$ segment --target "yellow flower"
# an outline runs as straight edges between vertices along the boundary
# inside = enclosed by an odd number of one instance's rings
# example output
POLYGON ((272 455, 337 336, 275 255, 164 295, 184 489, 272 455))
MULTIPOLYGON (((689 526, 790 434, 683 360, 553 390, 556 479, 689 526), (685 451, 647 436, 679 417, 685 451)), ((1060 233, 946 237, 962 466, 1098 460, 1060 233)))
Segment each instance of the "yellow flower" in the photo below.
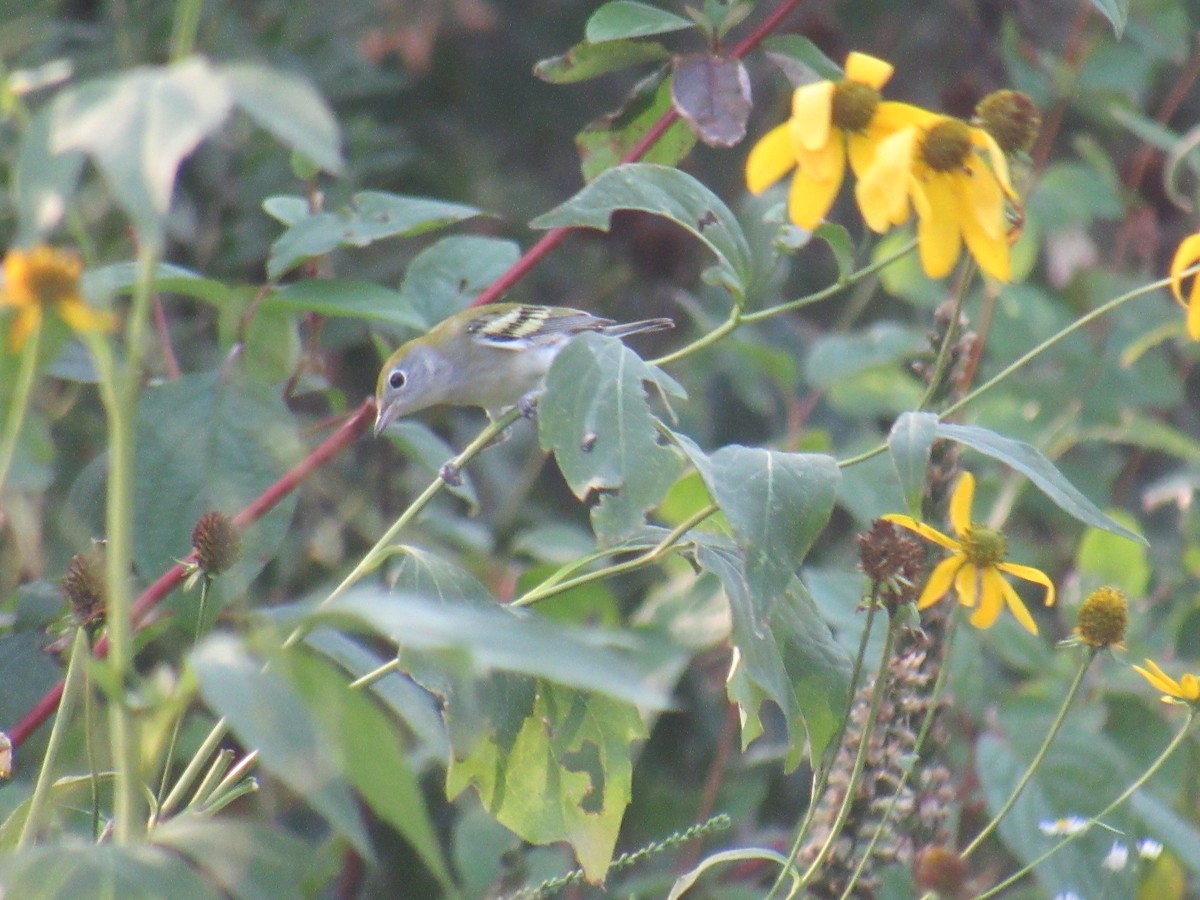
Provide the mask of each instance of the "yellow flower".
POLYGON ((88 307, 79 292, 79 279, 82 267, 78 257, 45 245, 39 245, 27 250, 11 249, 3 261, 4 284, 0 294, 0 307, 15 308, 15 317, 9 333, 10 349, 19 350, 47 313, 55 315, 77 332, 102 331, 111 330, 114 324, 111 314, 88 307))
POLYGON ((910 200, 918 215, 918 237, 920 257, 926 274, 933 278, 945 277, 957 262, 964 242, 984 272, 1004 282, 1010 279, 1009 239, 1005 213, 1005 199, 1016 202, 1003 152, 989 133, 957 119, 913 107, 906 112, 892 111, 893 118, 910 121, 878 144, 872 161, 856 186, 856 197, 869 227, 881 233, 908 220, 910 200))
POLYGON ((918 534, 952 551, 952 555, 938 564, 931 574, 918 600, 918 608, 923 609, 938 601, 953 587, 962 605, 976 609, 970 619, 971 624, 984 629, 992 626, 1006 604, 1021 625, 1033 634, 1037 634, 1037 626, 1015 590, 1001 573, 1006 573, 1046 587, 1045 606, 1053 605, 1055 598, 1054 585, 1046 574, 1035 568, 1005 561, 1007 546, 1004 535, 970 520, 975 481, 970 473, 964 473, 958 480, 950 501, 950 518, 957 540, 906 515, 890 514, 883 518, 914 531, 918 534))
POLYGON ((1186 310, 1188 335, 1194 340, 1200 340, 1200 274, 1193 277, 1190 293, 1187 300, 1184 299, 1183 284, 1184 272, 1200 262, 1200 232, 1185 238, 1179 246, 1173 259, 1170 270, 1171 290, 1176 300, 1186 310))
POLYGON ((1161 701, 1170 703, 1177 702, 1196 703, 1200 698, 1200 682, 1194 674, 1185 673, 1178 682, 1169 676, 1154 662, 1147 658, 1145 662, 1148 670, 1134 664, 1133 668, 1157 689, 1165 693, 1161 701))
POLYGON ((795 169, 788 201, 789 216, 798 227, 813 230, 829 211, 843 182, 847 158, 856 175, 860 175, 870 163, 876 145, 900 125, 892 114, 893 108, 906 105, 883 102, 878 91, 892 76, 893 68, 889 63, 855 51, 847 56, 844 79, 838 82, 825 80, 800 86, 793 94, 791 119, 764 134, 751 151, 746 162, 747 186, 752 193, 760 193, 795 169))

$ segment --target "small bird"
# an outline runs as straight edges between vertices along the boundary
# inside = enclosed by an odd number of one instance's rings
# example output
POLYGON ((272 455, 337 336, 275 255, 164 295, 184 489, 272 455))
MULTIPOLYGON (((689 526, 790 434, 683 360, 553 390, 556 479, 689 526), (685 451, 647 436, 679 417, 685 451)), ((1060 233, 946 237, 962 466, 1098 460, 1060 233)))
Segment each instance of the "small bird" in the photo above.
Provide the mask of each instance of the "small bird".
POLYGON ((507 303, 469 308, 446 318, 423 336, 403 344, 385 361, 378 379, 376 393, 377 415, 374 432, 378 437, 393 420, 438 404, 482 407, 493 419, 515 404, 529 410, 555 357, 575 335, 590 331, 617 337, 675 327, 672 319, 658 318, 622 324, 578 309, 507 303))

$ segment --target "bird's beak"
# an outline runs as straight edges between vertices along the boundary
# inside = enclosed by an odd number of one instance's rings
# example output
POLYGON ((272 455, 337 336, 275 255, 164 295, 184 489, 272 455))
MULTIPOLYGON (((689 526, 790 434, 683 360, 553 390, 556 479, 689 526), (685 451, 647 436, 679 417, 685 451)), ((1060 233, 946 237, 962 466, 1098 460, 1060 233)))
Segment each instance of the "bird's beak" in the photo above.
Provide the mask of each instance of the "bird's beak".
POLYGON ((376 420, 374 427, 374 436, 377 438, 381 435, 394 418, 396 408, 395 404, 388 404, 379 407, 376 420))

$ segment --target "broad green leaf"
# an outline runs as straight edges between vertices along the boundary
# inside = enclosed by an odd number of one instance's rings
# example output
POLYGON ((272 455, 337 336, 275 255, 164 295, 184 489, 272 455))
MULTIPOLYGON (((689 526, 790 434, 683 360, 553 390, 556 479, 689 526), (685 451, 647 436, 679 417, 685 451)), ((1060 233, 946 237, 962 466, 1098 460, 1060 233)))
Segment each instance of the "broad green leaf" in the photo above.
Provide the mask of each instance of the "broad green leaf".
POLYGON ((768 699, 782 711, 789 735, 786 767, 791 770, 801 762, 807 745, 816 758, 835 734, 843 711, 850 666, 846 652, 835 640, 798 577, 791 580, 780 597, 754 597, 741 552, 725 539, 705 535, 698 538, 695 549, 697 563, 720 579, 729 602, 733 621, 733 642, 737 652, 736 665, 728 679, 728 695, 741 707, 743 749, 763 733, 761 706, 768 699), (760 617, 759 609, 769 607, 765 620, 760 617))
MULTIPOLYGON (((237 377, 209 373, 183 376, 146 391, 138 407, 136 458, 134 557, 139 571, 152 578, 190 551, 192 528, 200 516, 212 510, 233 516, 281 476, 301 456, 295 423, 275 390, 237 377)), ((275 554, 286 533, 296 500, 293 494, 242 535, 242 560, 217 582, 233 595, 245 587, 275 554)))
MULTIPOLYGON (((94 780, 91 775, 64 776, 55 780, 48 790, 46 797, 50 808, 66 811, 68 815, 90 803, 94 783, 102 791, 110 790, 114 775, 110 772, 98 772, 94 780)), ((15 848, 27 821, 32 804, 32 793, 13 808, 0 827, 0 849, 10 853, 15 848)), ((16 798, 9 798, 10 804, 16 798)))
MULTIPOLYGON (((665 70, 661 70, 638 82, 619 110, 602 116, 588 124, 575 138, 580 157, 584 181, 592 181, 605 172, 619 165, 672 108, 670 81, 665 76, 665 70)), ((686 123, 680 120, 668 126, 665 131, 641 156, 643 162, 673 166, 688 155, 695 144, 695 137, 686 123)))
POLYGON ((49 147, 52 154, 76 151, 89 155, 104 175, 117 200, 146 239, 158 242, 162 237, 163 220, 168 210, 179 165, 202 141, 222 125, 234 102, 227 80, 205 60, 195 56, 164 67, 139 67, 112 77, 97 79, 63 90, 52 104, 49 147))
MULTIPOLYGON (((192 297, 218 306, 231 293, 231 288, 222 282, 204 277, 182 266, 161 262, 155 265, 152 284, 155 291, 192 297)), ((95 302, 101 299, 133 293, 139 275, 137 262, 123 262, 86 270, 81 277, 81 288, 87 298, 95 302)))
POLYGON ((658 421, 647 404, 644 386, 648 383, 673 396, 683 396, 682 387, 660 370, 647 364, 615 338, 587 333, 573 340, 555 359, 546 380, 546 390, 538 405, 539 438, 543 447, 554 452, 559 467, 572 491, 582 500, 595 490, 602 496, 592 511, 593 524, 601 540, 613 541, 640 526, 647 510, 658 504, 682 468, 677 453, 659 443, 658 421))
POLYGON ((909 514, 919 520, 926 484, 926 480, 932 445, 936 437, 938 418, 934 413, 916 411, 904 413, 896 419, 888 438, 888 446, 892 461, 899 479, 909 514))
POLYGON ((642 63, 665 60, 670 57, 669 51, 659 43, 651 41, 618 39, 597 44, 586 42, 578 43, 562 55, 541 60, 534 66, 534 75, 547 82, 561 84, 580 82, 642 63))
POLYGON ((745 137, 747 120, 752 107, 749 75, 740 60, 709 53, 696 53, 674 57, 672 64, 671 92, 674 106, 699 140, 711 147, 726 148, 734 146, 745 137))
POLYGON ((816 341, 806 361, 805 377, 813 386, 826 388, 850 376, 870 370, 885 368, 892 372, 896 363, 928 350, 928 337, 919 331, 886 321, 876 323, 859 332, 831 334, 816 341))
POLYGON ((315 312, 327 316, 338 316, 385 322, 402 327, 419 329, 423 327, 422 317, 408 305, 399 293, 373 283, 336 279, 314 279, 293 282, 277 288, 265 296, 263 303, 264 307, 287 310, 293 312, 315 312))
POLYGON ((838 270, 839 279, 843 279, 849 276, 854 270, 854 249, 853 242, 847 229, 843 226, 833 222, 823 221, 812 233, 813 237, 824 241, 833 253, 838 270))
POLYGON ((1122 215, 1124 209, 1120 195, 1120 185, 1113 182, 1107 175, 1084 163, 1065 162, 1048 165, 1028 199, 1027 207, 1029 216, 1047 233, 1052 234, 1090 225, 1096 220, 1116 220, 1122 215))
POLYGON ((361 192, 353 196, 350 206, 337 212, 325 212, 308 215, 295 221, 272 245, 267 267, 268 275, 273 281, 310 258, 322 256, 339 247, 365 247, 378 240, 399 237, 413 237, 481 214, 478 209, 466 205, 431 199, 403 196, 381 192, 361 192))
POLYGON ((1105 530, 1142 544, 1146 543, 1144 538, 1109 517, 1068 481, 1042 452, 1030 444, 1005 437, 982 427, 939 423, 937 427, 938 437, 956 441, 998 460, 1023 473, 1056 505, 1085 524, 1105 530))
POLYGON ((447 793, 452 799, 469 786, 475 786, 485 807, 502 823, 529 842, 543 844, 564 840, 571 844, 590 882, 601 883, 611 860, 624 811, 630 801, 632 776, 631 743, 647 735, 636 707, 607 697, 588 695, 557 685, 537 683, 534 703, 510 741, 496 734, 480 741, 471 756, 452 759, 447 776, 447 793))
MULTIPOLYGON (((1141 598, 1145 593, 1152 573, 1146 543, 1133 543, 1101 529, 1090 528, 1085 531, 1076 555, 1076 565, 1080 575, 1086 579, 1084 587, 1088 590, 1106 584, 1119 588, 1131 598, 1141 598)), ((1133 531, 1140 533, 1136 519, 1123 511, 1115 510, 1111 514, 1113 519, 1133 531)))
POLYGON ((784 73, 793 84, 798 85, 819 80, 840 81, 845 77, 841 67, 828 58, 810 39, 796 34, 772 34, 763 41, 762 48, 766 55, 782 69, 784 73))
POLYGON ((1093 7, 1103 15, 1109 22, 1116 38, 1120 41, 1128 20, 1130 1, 1126 0, 1092 0, 1093 7))
POLYGON ((339 774, 333 751, 299 695, 281 674, 263 666, 240 641, 226 634, 215 634, 206 639, 190 655, 189 660, 198 680, 200 692, 208 706, 226 719, 244 747, 258 751, 263 764, 352 843, 358 853, 369 859, 373 853, 354 798, 339 774))
POLYGON ((80 151, 53 152, 50 148, 53 131, 52 106, 40 110, 32 117, 21 138, 13 175, 13 190, 19 228, 16 244, 29 244, 44 236, 60 223, 76 190, 86 156, 80 151))
POLYGON ((739 223, 727 206, 706 187, 691 176, 676 169, 648 163, 632 163, 607 171, 565 203, 535 219, 530 225, 535 228, 586 227, 607 231, 613 213, 621 209, 634 209, 663 216, 679 225, 705 243, 717 256, 721 283, 740 298, 745 296, 753 280, 751 253, 739 223))
POLYGON ((426 598, 448 604, 461 604, 480 607, 494 602, 486 587, 462 568, 437 555, 418 547, 410 546, 401 546, 393 549, 400 561, 390 580, 392 589, 401 593, 426 598))
POLYGON ((407 758, 396 722, 391 721, 369 693, 350 688, 347 678, 326 662, 294 653, 285 662, 286 673, 299 692, 329 745, 339 770, 371 809, 406 839, 445 891, 452 891, 452 880, 416 775, 407 758))
POLYGON ((62 672, 44 648, 49 639, 40 630, 15 632, 0 635, 0 672, 4 673, 4 689, 0 691, 0 720, 8 727, 19 721, 62 676, 62 672))
POLYGON ((76 900, 80 898, 136 898, 169 897, 175 900, 217 900, 223 895, 217 888, 208 884, 176 854, 150 844, 98 844, 75 840, 66 840, 32 847, 0 857, 0 889, 4 896, 26 900, 76 900))
POLYGON ((308 614, 308 624, 327 623, 352 630, 372 632, 396 642, 402 648, 440 653, 455 651, 470 660, 477 671, 493 670, 538 676, 564 685, 601 693, 642 706, 661 709, 671 704, 668 692, 648 678, 664 648, 656 641, 627 633, 557 625, 526 611, 516 611, 497 606, 470 606, 440 602, 427 597, 365 589, 353 590, 308 614))
POLYGON ((318 873, 318 860, 312 847, 282 829, 231 816, 224 816, 219 819, 194 815, 181 815, 156 825, 152 833, 154 843, 172 850, 184 857, 224 894, 242 900, 265 900, 273 897, 300 896, 304 894, 303 883, 318 873))
POLYGON ((677 31, 696 27, 692 21, 654 6, 629 0, 615 0, 601 6, 589 19, 585 26, 585 36, 587 41, 594 44, 614 40, 641 37, 677 31))
POLYGON ((486 288, 494 282, 516 262, 520 255, 520 248, 515 242, 494 238, 471 235, 457 235, 441 239, 419 253, 408 265, 400 291, 405 306, 420 315, 423 320, 421 327, 427 329, 448 316, 465 308, 486 288))
POLYGON ((833 457, 819 454, 799 454, 736 446, 723 447, 708 458, 687 438, 679 442, 702 476, 711 495, 726 517, 744 561, 744 570, 752 611, 751 627, 757 632, 765 629, 773 604, 792 581, 806 553, 829 521, 842 475, 833 457))
POLYGON ((340 137, 336 119, 320 95, 308 81, 296 75, 253 64, 240 63, 222 66, 220 70, 226 81, 234 103, 280 142, 331 174, 339 174, 344 166, 340 149, 340 137))

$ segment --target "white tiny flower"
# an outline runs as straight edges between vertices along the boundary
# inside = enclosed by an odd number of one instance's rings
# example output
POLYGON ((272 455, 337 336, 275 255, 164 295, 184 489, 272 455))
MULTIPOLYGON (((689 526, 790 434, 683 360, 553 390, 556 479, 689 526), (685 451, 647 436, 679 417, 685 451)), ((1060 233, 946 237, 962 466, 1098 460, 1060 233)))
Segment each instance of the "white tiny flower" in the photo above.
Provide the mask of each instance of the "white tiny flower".
POLYGON ((1127 865, 1129 852, 1127 845, 1115 840, 1109 852, 1103 861, 1102 866, 1106 869, 1113 872, 1117 872, 1123 869, 1127 865))
POLYGON ((1065 836, 1074 834, 1084 830, 1089 822, 1080 816, 1069 816, 1055 820, 1042 820, 1039 824, 1039 828, 1044 834, 1052 836, 1065 836))
POLYGON ((1143 838, 1138 841, 1136 846, 1139 856, 1143 859, 1152 861, 1157 859, 1162 853, 1164 849, 1162 843, 1150 838, 1143 838))

